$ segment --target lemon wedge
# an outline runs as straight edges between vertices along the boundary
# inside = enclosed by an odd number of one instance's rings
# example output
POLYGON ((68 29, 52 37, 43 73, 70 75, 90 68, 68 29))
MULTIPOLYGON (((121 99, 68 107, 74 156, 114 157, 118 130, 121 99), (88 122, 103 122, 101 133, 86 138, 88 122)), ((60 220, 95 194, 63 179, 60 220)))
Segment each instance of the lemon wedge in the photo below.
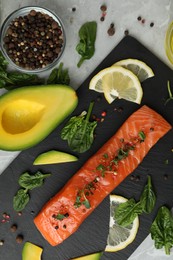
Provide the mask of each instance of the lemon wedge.
POLYGON ((147 79, 154 76, 154 72, 153 71, 146 63, 142 61, 137 59, 132 59, 131 58, 127 59, 121 60, 112 65, 113 66, 121 66, 129 70, 135 74, 138 78, 140 82, 142 82, 147 79))
POLYGON ((121 196, 115 195, 110 195, 110 217, 109 228, 109 232, 107 240, 107 244, 105 250, 105 251, 110 252, 115 252, 123 249, 129 245, 131 243, 132 243, 136 236, 139 226, 139 220, 138 216, 135 218, 132 224, 126 227, 121 226, 117 224, 115 217, 114 219, 114 214, 118 205, 127 201, 127 199, 121 196))

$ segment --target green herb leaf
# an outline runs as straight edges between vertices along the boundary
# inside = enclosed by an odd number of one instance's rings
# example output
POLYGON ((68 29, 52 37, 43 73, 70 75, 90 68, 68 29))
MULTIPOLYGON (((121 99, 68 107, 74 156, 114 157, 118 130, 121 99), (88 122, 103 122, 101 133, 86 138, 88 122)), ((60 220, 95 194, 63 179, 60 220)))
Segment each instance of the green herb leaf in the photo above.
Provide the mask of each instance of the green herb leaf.
POLYGON ((140 198, 140 202, 142 206, 143 211, 146 213, 151 213, 155 205, 156 201, 156 196, 153 189, 151 181, 151 177, 149 175, 148 177, 148 181, 144 188, 143 192, 140 198))
POLYGON ((118 224, 125 227, 131 224, 138 215, 142 213, 142 208, 140 202, 136 203, 134 199, 132 198, 127 201, 127 202, 119 204, 115 212, 115 218, 118 224))
POLYGON ((13 207, 15 211, 19 211, 18 212, 23 210, 28 203, 30 198, 29 199, 29 194, 26 192, 29 190, 25 189, 26 190, 22 189, 19 189, 16 195, 14 196, 13 201, 13 207))
POLYGON ((39 171, 34 174, 35 175, 30 175, 28 172, 24 173, 20 176, 19 181, 18 181, 20 186, 26 189, 31 190, 37 187, 39 187, 43 185, 43 183, 44 179, 50 176, 52 174, 43 174, 39 171))
POLYGON ((95 21, 90 21, 92 22, 87 22, 81 26, 80 30, 79 31, 79 36, 80 40, 77 46, 76 47, 77 52, 78 52, 80 56, 81 54, 81 58, 78 63, 77 66, 80 67, 84 60, 89 59, 94 55, 95 49, 95 42, 96 38, 97 24, 95 21))
POLYGON ((155 246, 157 249, 161 249, 163 246, 165 249, 165 253, 168 255, 170 255, 170 249, 172 248, 173 244, 173 219, 170 211, 166 206, 162 206, 158 211, 157 215, 152 225, 150 230, 152 239, 155 241, 155 246))
POLYGON ((47 84, 56 84, 69 85, 70 83, 70 79, 68 71, 68 69, 63 69, 63 63, 60 63, 59 67, 52 70, 51 75, 50 73, 49 77, 47 81, 47 84))
POLYGON ((97 121, 90 122, 89 120, 92 110, 94 104, 95 103, 91 102, 88 111, 87 116, 83 115, 83 114, 78 116, 72 117, 62 130, 61 133, 61 138, 68 141, 68 144, 71 149, 76 152, 82 153, 88 150, 91 146, 94 140, 94 130, 97 125, 97 121))

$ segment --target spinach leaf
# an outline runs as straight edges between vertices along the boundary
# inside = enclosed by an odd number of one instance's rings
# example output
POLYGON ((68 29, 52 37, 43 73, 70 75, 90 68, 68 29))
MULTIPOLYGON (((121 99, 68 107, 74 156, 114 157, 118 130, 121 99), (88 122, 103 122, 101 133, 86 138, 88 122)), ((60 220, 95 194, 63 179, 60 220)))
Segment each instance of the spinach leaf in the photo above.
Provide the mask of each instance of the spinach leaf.
POLYGON ((79 36, 80 40, 76 47, 76 51, 81 55, 81 57, 77 65, 79 67, 80 67, 84 60, 89 59, 94 55, 95 49, 95 42, 96 38, 97 24, 95 21, 90 21, 92 22, 87 22, 81 26, 81 27, 79 31, 79 36))
POLYGON ((43 184, 44 179, 50 176, 52 174, 42 174, 42 173, 38 171, 33 175, 31 175, 27 172, 24 173, 20 176, 18 181, 20 186, 23 188, 21 190, 20 188, 15 196, 14 195, 13 202, 13 206, 14 210, 19 211, 23 210, 29 201, 30 198, 29 195, 28 191, 34 189, 34 188, 42 186, 43 184))
POLYGON ((34 174, 35 175, 30 175, 28 172, 24 173, 20 176, 19 181, 18 181, 20 186, 26 189, 31 190, 37 187, 39 187, 43 185, 43 183, 44 179, 50 176, 52 174, 43 174, 39 171, 34 174))
POLYGON ((155 205, 156 201, 156 196, 153 189, 151 182, 151 178, 152 177, 148 176, 148 181, 144 188, 144 189, 141 195, 140 200, 139 202, 134 202, 136 201, 132 198, 130 199, 126 202, 118 205, 118 206, 115 212, 115 218, 118 224, 122 226, 127 226, 133 222, 136 217, 137 216, 143 213, 151 213, 155 205))
POLYGON ((56 84, 69 85, 70 83, 70 79, 68 71, 68 69, 63 69, 63 63, 60 63, 59 67, 52 70, 51 75, 50 73, 49 77, 47 81, 47 84, 56 84))
POLYGON ((8 63, 4 57, 1 51, 0 52, 0 70, 6 70, 8 63))
POLYGON ((172 248, 173 244, 173 219, 170 211, 166 206, 162 206, 158 211, 157 215, 154 221, 151 226, 151 228, 150 230, 152 239, 155 241, 155 246, 157 249, 161 249, 163 247, 165 248, 165 252, 168 256, 170 253, 170 249, 172 248))
POLYGON ((144 188, 143 192, 140 198, 140 202, 142 206, 143 211, 146 213, 151 213, 155 205, 156 201, 156 196, 153 189, 151 181, 151 177, 149 175, 148 177, 148 181, 144 188))
POLYGON ((87 115, 83 113, 82 114, 78 116, 72 117, 62 130, 61 133, 61 138, 68 141, 68 144, 71 149, 76 152, 82 153, 88 150, 91 146, 94 140, 94 130, 97 125, 97 121, 90 122, 89 119, 93 108, 94 102, 91 102, 89 106, 88 112, 87 115))
POLYGON ((0 88, 5 88, 8 90, 18 87, 32 85, 38 85, 43 83, 43 82, 38 76, 34 74, 30 74, 17 72, 8 72, 7 69, 8 62, 5 59, 2 54, 2 52, 0 52, 0 88))
POLYGON ((126 202, 119 204, 115 212, 115 214, 114 216, 118 224, 125 227, 131 224, 138 215, 142 213, 142 208, 140 202, 136 203, 134 199, 132 198, 126 202))
POLYGON ((27 189, 23 190, 25 189, 19 189, 16 195, 14 196, 13 201, 13 207, 15 211, 22 211, 28 203, 30 198, 29 199, 29 194, 27 193, 28 191, 27 189))

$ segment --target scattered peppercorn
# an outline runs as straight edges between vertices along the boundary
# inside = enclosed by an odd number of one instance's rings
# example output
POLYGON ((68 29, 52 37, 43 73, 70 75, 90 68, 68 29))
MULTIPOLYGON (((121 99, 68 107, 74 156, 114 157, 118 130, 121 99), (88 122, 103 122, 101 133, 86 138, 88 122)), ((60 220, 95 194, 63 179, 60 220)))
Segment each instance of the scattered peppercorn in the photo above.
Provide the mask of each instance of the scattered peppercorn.
POLYGON ((3 246, 4 244, 4 240, 0 240, 0 246, 3 246))
POLYGON ((164 174, 164 180, 167 180, 168 179, 168 175, 166 174, 164 174))
POLYGON ((17 212, 18 216, 22 216, 22 212, 18 212, 18 214, 17 212))
POLYGON ((137 20, 140 21, 141 21, 142 17, 141 19, 141 16, 138 16, 137 20))
POLYGON ((154 26, 154 22, 151 22, 150 25, 150 27, 153 27, 154 26))
POLYGON ((102 117, 105 117, 107 115, 106 111, 103 111, 101 114, 102 117))
POLYGON ((52 17, 47 14, 31 10, 28 15, 17 17, 11 22, 4 38, 4 47, 8 55, 15 64, 25 69, 29 70, 33 70, 43 68, 54 61, 59 55, 62 49, 64 42, 62 29, 58 22, 53 19, 52 17))
POLYGON ((136 180, 137 182, 140 181, 140 176, 136 176, 136 180))
POLYGON ((115 34, 115 30, 114 23, 111 23, 109 28, 107 32, 109 36, 113 36, 115 34))
POLYGON ((59 226, 55 226, 56 231, 58 228, 59 230, 59 226))
POLYGON ((142 22, 143 25, 145 23, 145 19, 142 19, 141 23, 142 22))
POLYGON ((103 6, 102 4, 100 8, 102 12, 105 12, 107 9, 107 7, 104 3, 103 6))
POLYGON ((12 233, 13 232, 16 232, 17 228, 17 225, 15 224, 13 224, 10 229, 12 233))
POLYGON ((18 236, 17 234, 16 241, 17 243, 21 244, 23 241, 23 235, 19 234, 18 236))
POLYGON ((125 36, 129 35, 129 30, 125 30, 124 33, 125 36))
POLYGON ((72 9, 72 12, 75 12, 76 10, 76 8, 74 6, 72 9))
POLYGON ((135 177, 134 175, 131 175, 130 178, 132 181, 136 178, 135 177))
POLYGON ((103 16, 101 16, 100 21, 104 21, 105 19, 105 17, 103 16))

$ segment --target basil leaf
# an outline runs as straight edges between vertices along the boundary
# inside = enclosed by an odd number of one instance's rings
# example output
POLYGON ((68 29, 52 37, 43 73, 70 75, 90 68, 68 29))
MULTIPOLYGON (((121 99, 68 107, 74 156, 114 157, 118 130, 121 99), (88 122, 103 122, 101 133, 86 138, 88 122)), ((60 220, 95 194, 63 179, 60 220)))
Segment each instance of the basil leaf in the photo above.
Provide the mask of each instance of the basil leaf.
POLYGON ((39 172, 37 172, 33 175, 31 175, 27 172, 22 174, 19 179, 18 181, 20 186, 26 189, 31 190, 37 187, 39 187, 43 185, 43 183, 44 179, 50 176, 52 174, 42 174, 42 173, 38 171, 39 172))
POLYGON ((95 42, 96 38, 97 24, 95 21, 90 21, 92 22, 87 22, 81 26, 80 30, 79 31, 79 36, 80 40, 76 47, 76 51, 81 55, 81 58, 78 63, 77 66, 80 67, 84 60, 89 59, 94 55, 95 49, 95 42))
POLYGON ((136 203, 134 199, 132 198, 127 201, 127 202, 119 204, 115 212, 115 213, 114 217, 118 224, 125 227, 131 224, 138 215, 142 213, 142 208, 140 202, 136 203))
POLYGON ((23 190, 25 189, 19 189, 16 195, 14 196, 13 201, 13 207, 15 211, 22 211, 28 203, 29 201, 29 194, 27 193, 27 189, 23 190))
POLYGON ((91 146, 94 140, 94 132, 96 125, 97 127, 97 123, 96 121, 90 122, 89 119, 94 104, 95 103, 91 102, 89 107, 88 112, 86 117, 82 114, 78 116, 72 117, 62 130, 61 133, 61 138, 68 141, 68 144, 71 149, 76 152, 82 153, 88 150, 91 146))
POLYGON ((63 69, 63 63, 60 63, 59 67, 52 70, 51 75, 50 73, 49 77, 47 81, 47 84, 56 84, 69 85, 70 83, 70 78, 68 73, 68 69, 63 69))
POLYGON ((150 233, 151 231, 151 237, 154 241, 155 242, 155 246, 157 249, 161 249, 163 246, 165 249, 165 253, 168 255, 170 255, 170 249, 172 248, 173 244, 173 219, 170 211, 166 206, 162 206, 158 211, 157 215, 154 221, 151 226, 150 233))
POLYGON ((149 175, 148 177, 148 181, 144 188, 143 192, 140 198, 140 202, 142 206, 143 211, 146 213, 151 213, 155 205, 156 201, 156 196, 153 189, 151 181, 151 177, 149 175))

